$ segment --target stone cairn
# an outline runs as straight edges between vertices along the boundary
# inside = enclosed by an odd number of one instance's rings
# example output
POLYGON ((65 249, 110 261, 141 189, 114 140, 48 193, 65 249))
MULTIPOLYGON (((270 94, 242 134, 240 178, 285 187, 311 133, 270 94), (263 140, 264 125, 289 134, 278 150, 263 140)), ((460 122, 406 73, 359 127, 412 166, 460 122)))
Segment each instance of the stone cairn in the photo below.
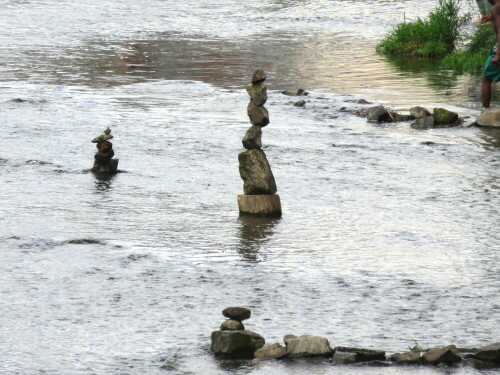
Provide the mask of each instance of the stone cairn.
POLYGON ((244 195, 238 195, 238 202, 240 214, 245 214, 263 216, 280 217, 282 213, 281 208, 280 197, 276 194, 277 190, 275 180, 268 161, 262 147, 261 137, 262 135, 262 128, 269 124, 269 115, 268 111, 264 106, 268 98, 267 93, 267 88, 264 83, 266 79, 266 74, 262 69, 254 70, 251 84, 247 85, 246 89, 250 97, 250 102, 247 108, 247 113, 252 125, 247 131, 242 141, 243 145, 247 150, 238 155, 240 175, 244 182, 244 195))
POLYGON ((227 319, 222 323, 219 331, 212 332, 211 337, 211 351, 217 356, 228 358, 241 359, 247 359, 254 358, 255 351, 263 347, 265 343, 265 339, 257 333, 246 330, 242 322, 250 318, 251 314, 251 310, 241 307, 230 307, 223 310, 222 313, 227 319))
POLYGON ((118 165, 119 159, 113 159, 114 153, 112 143, 108 141, 114 137, 111 135, 111 131, 108 126, 104 133, 92 139, 92 143, 96 143, 98 151, 94 156, 94 164, 91 170, 92 172, 103 173, 116 173, 118 165))

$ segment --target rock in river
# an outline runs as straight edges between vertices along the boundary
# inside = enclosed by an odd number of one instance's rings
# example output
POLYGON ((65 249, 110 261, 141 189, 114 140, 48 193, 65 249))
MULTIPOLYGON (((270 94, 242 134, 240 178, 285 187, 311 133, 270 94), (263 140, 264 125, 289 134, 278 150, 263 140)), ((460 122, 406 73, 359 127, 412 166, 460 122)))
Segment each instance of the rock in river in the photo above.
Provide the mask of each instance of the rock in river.
POLYGON ((211 350, 215 355, 235 359, 249 359, 254 358, 255 351, 263 347, 265 343, 265 339, 257 333, 246 330, 239 330, 235 331, 229 330, 223 331, 213 331, 211 337, 211 350))

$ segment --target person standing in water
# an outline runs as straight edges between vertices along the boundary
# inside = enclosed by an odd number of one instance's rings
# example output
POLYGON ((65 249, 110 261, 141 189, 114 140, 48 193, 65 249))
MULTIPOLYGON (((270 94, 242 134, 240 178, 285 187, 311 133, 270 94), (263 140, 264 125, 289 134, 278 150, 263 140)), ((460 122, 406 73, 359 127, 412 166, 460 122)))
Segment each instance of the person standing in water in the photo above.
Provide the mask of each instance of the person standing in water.
POLYGON ((500 81, 500 53, 499 46, 500 14, 500 0, 487 0, 492 5, 490 9, 490 15, 482 18, 483 22, 491 21, 497 42, 491 51, 484 68, 482 79, 482 104, 484 108, 489 108, 491 100, 492 83, 500 81))

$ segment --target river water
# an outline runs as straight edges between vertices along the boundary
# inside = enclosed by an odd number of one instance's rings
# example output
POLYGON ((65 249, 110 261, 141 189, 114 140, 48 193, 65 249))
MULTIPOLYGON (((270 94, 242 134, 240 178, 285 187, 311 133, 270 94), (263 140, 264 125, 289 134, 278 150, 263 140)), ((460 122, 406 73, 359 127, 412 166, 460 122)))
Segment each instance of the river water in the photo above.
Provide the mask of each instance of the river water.
POLYGON ((361 98, 403 110, 415 105, 441 106, 475 118, 480 111, 478 77, 455 76, 424 61, 386 59, 373 53, 375 44, 395 23, 427 14, 436 1, 267 0, 255 3, 230 0, 144 0, 138 3, 128 0, 0 0, 0 106, 2 133, 0 140, 0 374, 401 374, 464 374, 495 373, 470 367, 452 369, 349 367, 318 364, 267 362, 256 365, 215 360, 209 350, 211 333, 224 319, 220 311, 227 306, 246 306, 253 310, 245 328, 261 333, 268 343, 281 342, 284 334, 314 334, 327 337, 332 346, 361 346, 395 353, 418 343, 424 347, 452 344, 476 347, 500 340, 500 250, 499 220, 500 134, 466 126, 450 129, 414 130, 406 123, 378 126, 352 114, 361 98), (256 67, 268 73, 270 125, 264 129, 263 144, 276 179, 284 213, 280 220, 239 217, 236 198, 243 190, 236 159, 249 122, 245 112, 249 97, 244 89, 256 67), (122 173, 105 180, 83 171, 92 166, 95 145, 89 141, 109 126, 114 134, 114 147, 122 173), (297 99, 280 93, 301 87, 309 91, 304 109, 292 106, 297 99))

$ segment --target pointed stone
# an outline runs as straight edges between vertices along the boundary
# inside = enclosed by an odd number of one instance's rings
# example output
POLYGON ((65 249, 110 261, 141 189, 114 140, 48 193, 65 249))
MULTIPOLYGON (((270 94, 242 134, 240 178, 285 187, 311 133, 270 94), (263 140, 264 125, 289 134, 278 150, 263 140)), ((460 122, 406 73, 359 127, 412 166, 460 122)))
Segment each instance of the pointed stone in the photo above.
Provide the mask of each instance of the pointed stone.
POLYGON ((249 195, 271 195, 275 194, 277 190, 275 180, 265 154, 261 149, 255 149, 243 152, 238 155, 240 175, 244 182, 244 194, 249 195))
POLYGON ((260 149, 262 148, 262 144, 261 140, 262 132, 261 127, 257 125, 252 125, 247 131, 242 141, 243 145, 247 150, 256 149, 260 149))

